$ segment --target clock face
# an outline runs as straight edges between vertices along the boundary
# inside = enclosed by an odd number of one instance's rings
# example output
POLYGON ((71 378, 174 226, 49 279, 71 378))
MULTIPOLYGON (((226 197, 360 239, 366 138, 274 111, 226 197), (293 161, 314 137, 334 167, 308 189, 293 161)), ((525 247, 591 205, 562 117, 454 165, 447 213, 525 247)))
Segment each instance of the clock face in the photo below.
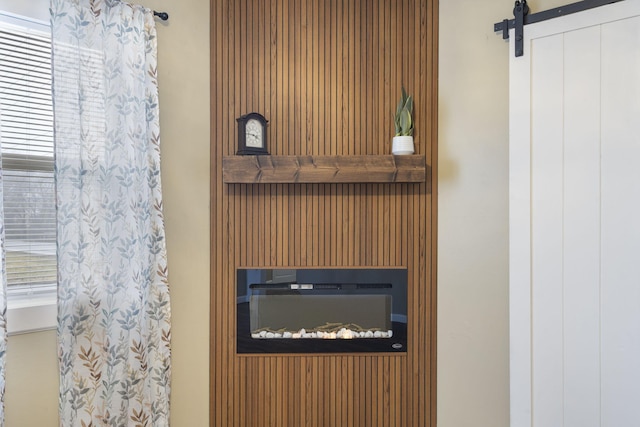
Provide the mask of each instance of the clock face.
POLYGON ((254 119, 250 119, 246 124, 246 147, 257 148, 263 148, 263 130, 262 126, 258 120, 254 119))

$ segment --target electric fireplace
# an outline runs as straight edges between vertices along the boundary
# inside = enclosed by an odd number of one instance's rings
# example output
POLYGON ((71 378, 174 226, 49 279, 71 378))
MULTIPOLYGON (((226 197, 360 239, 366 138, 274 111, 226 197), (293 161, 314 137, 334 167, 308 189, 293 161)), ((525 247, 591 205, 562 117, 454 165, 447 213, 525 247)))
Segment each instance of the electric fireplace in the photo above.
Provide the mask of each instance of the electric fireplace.
POLYGON ((237 270, 237 352, 241 354, 264 353, 340 353, 363 352, 407 352, 407 270, 403 268, 335 268, 261 269, 242 268, 237 270))

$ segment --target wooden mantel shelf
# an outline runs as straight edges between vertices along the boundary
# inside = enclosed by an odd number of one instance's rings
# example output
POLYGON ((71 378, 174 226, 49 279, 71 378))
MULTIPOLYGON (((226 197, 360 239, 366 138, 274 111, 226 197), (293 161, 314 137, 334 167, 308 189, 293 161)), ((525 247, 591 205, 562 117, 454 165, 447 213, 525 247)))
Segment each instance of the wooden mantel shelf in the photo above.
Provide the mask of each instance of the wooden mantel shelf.
POLYGON ((426 181, 426 164, 424 155, 407 155, 403 156, 385 155, 353 155, 331 156, 270 156, 228 156, 223 158, 223 182, 228 184, 235 183, 263 183, 267 184, 274 183, 420 183, 426 181))

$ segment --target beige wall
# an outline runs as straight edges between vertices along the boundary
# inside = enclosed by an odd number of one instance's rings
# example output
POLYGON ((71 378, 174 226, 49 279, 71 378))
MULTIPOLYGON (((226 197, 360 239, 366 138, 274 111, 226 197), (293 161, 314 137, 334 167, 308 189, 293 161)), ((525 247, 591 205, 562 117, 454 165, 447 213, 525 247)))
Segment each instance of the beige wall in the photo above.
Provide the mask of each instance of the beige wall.
MULTIPOLYGON (((508 265, 508 44, 492 31, 494 23, 513 16, 514 1, 508 0, 440 0, 439 102, 438 327, 438 427, 504 427, 509 426, 508 265)), ((533 13, 572 2, 563 0, 532 0, 528 2, 533 13)))
POLYGON ((210 93, 209 64, 209 0, 146 0, 139 2, 155 10, 169 12, 168 24, 157 24, 158 36, 159 76, 162 143, 162 171, 165 219, 172 301, 172 355, 173 359, 172 374, 171 420, 173 426, 203 427, 208 425, 209 413, 209 251, 209 154, 210 93))

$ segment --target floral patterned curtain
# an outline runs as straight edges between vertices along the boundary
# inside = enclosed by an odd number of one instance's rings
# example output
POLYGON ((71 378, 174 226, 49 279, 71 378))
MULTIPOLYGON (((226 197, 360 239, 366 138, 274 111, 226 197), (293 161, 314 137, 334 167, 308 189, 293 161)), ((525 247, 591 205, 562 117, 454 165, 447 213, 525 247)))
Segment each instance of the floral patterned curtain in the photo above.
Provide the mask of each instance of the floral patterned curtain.
MULTIPOLYGON (((6 275, 5 258, 5 246, 4 217, 3 194, 3 188, 2 171, 0 167, 0 427, 5 425, 4 397, 5 393, 5 356, 7 344, 7 336, 6 319, 7 311, 6 288, 7 279, 6 275)), ((0 143, 3 138, 0 131, 0 143)), ((2 161, 2 157, 0 153, 0 165, 2 161)))
POLYGON ((170 370, 170 308, 161 195, 156 31, 152 11, 117 0, 51 0, 53 90, 55 125, 55 167, 58 221, 58 345, 60 373, 60 426, 169 426, 170 370))

